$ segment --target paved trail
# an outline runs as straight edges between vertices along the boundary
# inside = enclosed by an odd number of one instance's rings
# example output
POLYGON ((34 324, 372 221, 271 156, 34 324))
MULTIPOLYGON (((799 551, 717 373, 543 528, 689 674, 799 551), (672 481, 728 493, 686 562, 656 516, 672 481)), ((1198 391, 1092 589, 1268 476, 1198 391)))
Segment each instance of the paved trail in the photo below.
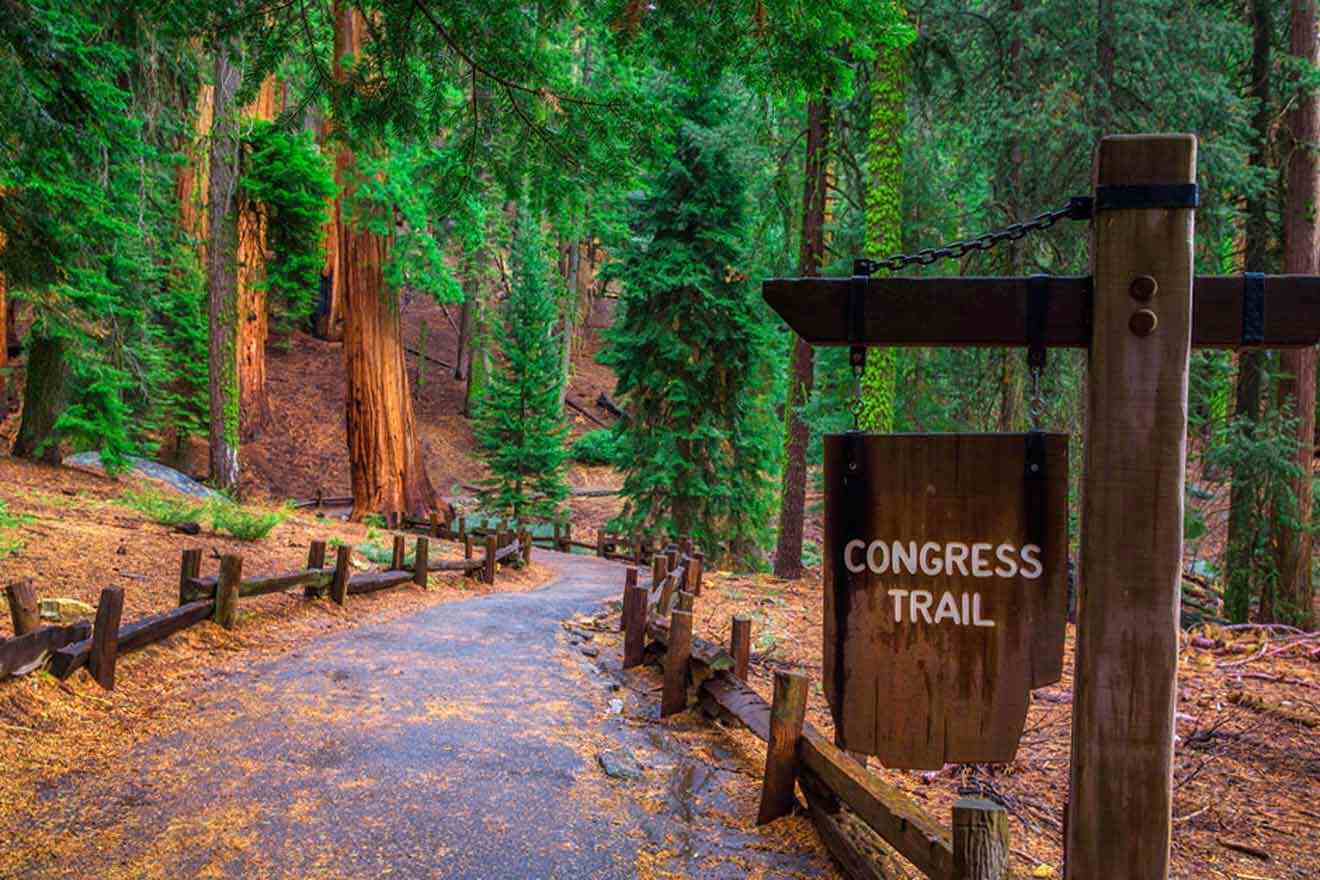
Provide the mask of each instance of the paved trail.
POLYGON ((766 839, 731 826, 727 817, 748 807, 729 803, 725 791, 742 778, 731 755, 700 761, 665 726, 629 723, 608 708, 610 700, 628 696, 630 713, 643 713, 656 697, 611 692, 612 678, 583 659, 559 623, 619 594, 622 568, 600 560, 546 553, 540 559, 560 568, 561 578, 533 594, 497 594, 429 608, 407 619, 350 630, 212 685, 213 694, 183 732, 138 746, 113 780, 69 779, 42 795, 48 806, 33 838, 60 840, 58 859, 38 856, 21 877, 207 877, 616 878, 647 876, 649 864, 690 877, 811 877, 831 873, 815 854, 766 852, 766 839), (647 778, 631 784, 607 779, 594 760, 598 749, 628 745, 641 756, 647 778))

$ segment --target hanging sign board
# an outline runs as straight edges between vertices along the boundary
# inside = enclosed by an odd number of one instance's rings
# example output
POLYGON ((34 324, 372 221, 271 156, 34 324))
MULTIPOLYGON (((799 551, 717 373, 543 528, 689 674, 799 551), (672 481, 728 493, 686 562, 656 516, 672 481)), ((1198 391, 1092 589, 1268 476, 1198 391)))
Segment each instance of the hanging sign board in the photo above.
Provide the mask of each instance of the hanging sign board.
POLYGON ((867 435, 852 433, 825 437, 824 682, 841 748, 878 757, 888 768, 937 769, 948 763, 1012 761, 1023 729, 1031 689, 1057 682, 1061 677, 1067 601, 1067 439, 1065 435, 867 435))

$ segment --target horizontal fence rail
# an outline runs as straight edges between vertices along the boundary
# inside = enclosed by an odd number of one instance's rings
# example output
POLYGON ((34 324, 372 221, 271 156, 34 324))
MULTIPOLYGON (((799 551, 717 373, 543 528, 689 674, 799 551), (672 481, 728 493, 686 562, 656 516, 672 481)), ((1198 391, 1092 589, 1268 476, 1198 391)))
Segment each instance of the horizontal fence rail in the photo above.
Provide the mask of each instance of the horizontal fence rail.
POLYGON ((660 710, 663 717, 685 709, 691 696, 708 715, 742 726, 767 744, 767 765, 760 820, 767 821, 783 814, 785 791, 791 806, 793 782, 798 783, 807 799, 808 812, 823 840, 848 877, 860 880, 898 876, 902 871, 887 853, 890 848, 931 880, 1007 880, 1009 843, 1004 807, 978 798, 962 798, 955 805, 952 826, 944 826, 906 794, 877 776, 803 720, 806 686, 804 675, 777 673, 773 706, 746 683, 750 648, 750 619, 738 615, 733 621, 729 649, 691 634, 693 601, 700 590, 702 555, 678 555, 673 547, 653 557, 650 583, 640 585, 637 568, 626 569, 621 625, 624 632, 623 668, 640 666, 648 655, 658 661, 664 676, 660 710))
POLYGON ((342 606, 349 595, 360 595, 411 583, 425 585, 430 572, 460 572, 493 585, 499 565, 530 562, 531 543, 510 533, 486 535, 484 552, 477 557, 470 542, 465 543, 463 560, 429 560, 429 538, 420 536, 415 543, 411 567, 405 567, 405 537, 396 537, 390 568, 353 574, 351 570, 351 546, 337 546, 334 566, 325 566, 327 543, 312 541, 306 569, 283 573, 242 577, 242 557, 234 555, 221 556, 219 576, 200 577, 201 549, 193 548, 183 551, 180 566, 178 607, 120 626, 123 595, 122 588, 103 589, 94 624, 83 622, 67 626, 43 626, 0 641, 0 678, 24 674, 44 666, 61 681, 80 669, 87 668, 104 687, 113 688, 116 658, 137 651, 203 621, 213 620, 228 629, 236 626, 238 600, 299 589, 309 598, 326 596, 342 606))

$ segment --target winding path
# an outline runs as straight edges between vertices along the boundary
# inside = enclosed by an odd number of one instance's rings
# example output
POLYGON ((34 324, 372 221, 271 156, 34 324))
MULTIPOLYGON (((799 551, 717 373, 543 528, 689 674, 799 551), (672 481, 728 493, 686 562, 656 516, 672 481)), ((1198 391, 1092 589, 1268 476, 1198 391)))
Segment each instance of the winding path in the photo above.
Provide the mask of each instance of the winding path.
POLYGON ((645 715, 655 696, 636 697, 572 645, 560 622, 619 594, 623 570, 613 562, 538 552, 539 560, 560 568, 561 577, 536 593, 496 594, 429 608, 402 620, 352 629, 228 679, 182 732, 139 745, 115 780, 70 779, 43 795, 49 805, 35 834, 59 838, 58 858, 38 855, 21 877, 200 877, 623 878, 647 875, 646 864, 660 851, 667 870, 689 877, 741 878, 756 867, 762 877, 816 877, 829 871, 814 853, 768 851, 766 838, 726 821, 747 807, 727 802, 737 763, 727 752, 713 762, 696 760, 670 727, 625 721, 617 702, 627 696, 628 714, 645 715), (606 778, 594 758, 599 751, 623 745, 638 753, 647 772, 637 783, 606 778))

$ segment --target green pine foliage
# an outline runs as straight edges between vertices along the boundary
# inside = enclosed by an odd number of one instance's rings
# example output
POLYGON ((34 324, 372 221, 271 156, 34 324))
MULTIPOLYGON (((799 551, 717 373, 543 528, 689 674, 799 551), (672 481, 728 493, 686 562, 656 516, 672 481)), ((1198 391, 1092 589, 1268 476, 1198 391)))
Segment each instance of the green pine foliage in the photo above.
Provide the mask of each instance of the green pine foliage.
POLYGON ((608 428, 601 428, 584 433, 571 444, 570 454, 574 461, 590 465, 614 465, 620 460, 620 442, 618 433, 608 428))
POLYGON ((649 182, 648 192, 636 203, 630 240, 610 272, 622 282, 619 306, 600 360, 615 371, 618 395, 630 413, 620 435, 620 466, 624 473, 624 509, 613 527, 627 533, 691 534, 707 552, 740 567, 758 564, 757 551, 768 543, 778 426, 770 407, 764 405, 773 346, 755 288, 738 272, 746 230, 746 190, 717 124, 727 110, 720 99, 708 95, 687 99, 686 116, 676 133, 674 155, 649 182))
POLYGON ((477 405, 475 427, 480 453, 491 474, 482 485, 482 510, 520 522, 528 518, 555 518, 569 490, 565 477, 567 431, 560 401, 562 378, 560 367, 562 339, 554 330, 558 315, 555 293, 548 280, 543 241, 535 223, 524 214, 516 225, 513 246, 513 280, 493 332, 498 349, 497 361, 477 405))
POLYGON ((267 245, 274 257, 266 266, 266 284, 275 330, 286 333, 306 322, 316 304, 325 256, 323 227, 329 216, 329 199, 335 194, 335 184, 329 163, 307 131, 289 132, 272 123, 260 120, 253 122, 245 137, 246 148, 240 185, 246 199, 264 206, 267 212, 267 245))

